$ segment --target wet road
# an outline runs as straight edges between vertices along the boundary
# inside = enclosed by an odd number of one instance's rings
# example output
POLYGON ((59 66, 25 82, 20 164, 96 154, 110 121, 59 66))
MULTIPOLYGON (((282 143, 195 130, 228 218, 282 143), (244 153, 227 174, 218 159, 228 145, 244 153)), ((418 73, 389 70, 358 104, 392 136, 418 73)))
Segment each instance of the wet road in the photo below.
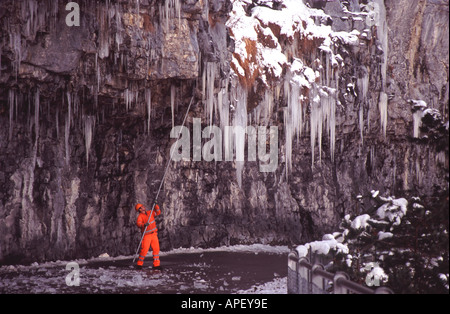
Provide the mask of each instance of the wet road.
POLYGON ((4 266, 0 268, 0 294, 15 293, 144 293, 164 294, 173 293, 191 294, 202 293, 237 293, 241 290, 246 290, 281 277, 287 277, 287 254, 280 254, 260 252, 203 252, 200 253, 162 254, 161 259, 162 271, 155 271, 151 269, 152 257, 146 257, 143 270, 136 270, 130 258, 117 259, 109 258, 98 258, 93 260, 77 262, 79 269, 68 267, 66 270, 67 262, 58 262, 27 266, 4 266), (78 274, 79 282, 75 279, 78 274))

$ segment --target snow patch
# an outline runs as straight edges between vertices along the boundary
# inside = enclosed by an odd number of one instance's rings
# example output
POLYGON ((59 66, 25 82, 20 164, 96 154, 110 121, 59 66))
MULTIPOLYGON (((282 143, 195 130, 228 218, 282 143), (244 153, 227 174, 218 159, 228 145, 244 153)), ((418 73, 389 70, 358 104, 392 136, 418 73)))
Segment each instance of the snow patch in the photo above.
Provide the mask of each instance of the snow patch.
POLYGON ((310 242, 304 245, 297 246, 296 250, 300 257, 306 257, 310 249, 314 253, 326 255, 332 250, 338 253, 348 254, 349 251, 347 245, 337 241, 334 236, 330 234, 326 234, 321 241, 310 242))

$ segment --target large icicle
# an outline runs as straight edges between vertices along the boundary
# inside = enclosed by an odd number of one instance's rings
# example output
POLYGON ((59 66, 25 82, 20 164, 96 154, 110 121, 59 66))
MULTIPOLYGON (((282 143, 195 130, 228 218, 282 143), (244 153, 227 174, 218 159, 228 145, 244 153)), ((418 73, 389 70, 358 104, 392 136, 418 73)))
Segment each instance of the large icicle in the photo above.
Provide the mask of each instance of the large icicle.
POLYGON ((204 84, 206 85, 206 94, 205 111, 207 115, 208 119, 207 121, 209 125, 212 125, 213 121, 214 110, 215 100, 215 95, 214 91, 215 85, 214 86, 215 81, 216 71, 216 63, 212 62, 207 62, 206 65, 206 72, 204 80, 204 84))
POLYGON ((246 139, 247 117, 247 91, 238 84, 238 86, 236 89, 236 107, 234 121, 234 131, 236 158, 236 174, 237 180, 239 187, 242 187, 242 174, 245 162, 245 147, 246 139))
POLYGON ((318 143, 320 155, 321 155, 321 150, 322 128, 322 123, 323 119, 322 114, 323 112, 320 101, 320 96, 314 93, 310 93, 312 98, 310 104, 311 108, 310 119, 310 135, 311 147, 312 161, 312 165, 314 164, 315 156, 315 151, 316 139, 318 139, 319 145, 318 143))
POLYGON ((386 93, 384 92, 380 92, 380 96, 378 105, 379 105, 380 116, 380 120, 382 131, 385 138, 386 136, 387 122, 388 112, 387 107, 388 101, 388 97, 386 93))
POLYGON ((68 166, 70 163, 70 148, 69 144, 70 130, 70 117, 69 112, 67 115, 66 113, 65 124, 65 157, 66 165, 68 166))
POLYGON ((86 162, 88 165, 89 161, 89 155, 91 144, 92 144, 93 134, 95 126, 95 116, 83 116, 84 128, 85 145, 86 155, 86 162))
POLYGON ((10 33, 10 47, 13 49, 14 53, 15 59, 13 63, 13 71, 16 75, 16 79, 17 79, 19 72, 20 66, 22 59, 22 48, 21 35, 20 30, 16 30, 11 32, 10 33))
POLYGON ((388 33, 386 18, 386 9, 384 4, 384 0, 374 0, 374 8, 376 11, 376 16, 377 36, 383 51, 382 61, 380 65, 381 67, 382 87, 379 98, 380 120, 383 133, 386 138, 386 133, 388 113, 387 107, 388 99, 386 92, 386 72, 387 68, 388 46, 388 33))
POLYGON ((223 152, 225 152, 225 160, 232 160, 232 156, 230 159, 230 155, 232 155, 233 147, 232 149, 233 141, 232 136, 229 131, 230 121, 231 119, 230 114, 230 101, 229 97, 230 93, 228 90, 228 84, 229 80, 227 79, 224 84, 223 87, 218 94, 217 99, 217 106, 220 122, 220 126, 222 130, 223 138, 223 152))
POLYGON ((35 106, 35 113, 34 118, 35 116, 35 129, 36 143, 38 142, 39 136, 39 125, 40 117, 39 119, 40 107, 40 93, 39 88, 37 88, 35 94, 34 102, 35 106))
POLYGON ((160 5, 160 19, 162 22, 163 29, 166 31, 169 31, 169 21, 174 19, 176 16, 178 19, 178 27, 180 27, 181 23, 181 0, 165 0, 165 2, 163 6, 160 5))
POLYGON ((427 107, 427 105, 425 101, 421 100, 414 100, 412 99, 408 101, 411 103, 413 112, 413 137, 415 138, 419 138, 420 134, 420 128, 422 125, 422 119, 424 115, 424 111, 427 107))
POLYGON ((413 113, 413 137, 415 138, 419 138, 420 132, 420 128, 422 124, 422 120, 423 112, 420 110, 418 110, 413 113))
POLYGON ((151 103, 151 90, 150 88, 146 88, 145 91, 145 98, 147 113, 147 134, 151 133, 150 132, 151 113, 152 112, 151 103))
POLYGON ((110 42, 109 44, 110 30, 110 25, 109 10, 108 5, 109 1, 108 0, 106 4, 107 8, 102 8, 98 10, 99 18, 99 35, 98 52, 98 56, 102 59, 107 58, 109 55, 109 50, 110 42))
POLYGON ((11 141, 13 133, 14 125, 14 115, 16 100, 16 92, 14 89, 10 89, 8 92, 8 97, 9 117, 9 141, 11 141))
MULTIPOLYGON (((367 97, 369 85, 369 77, 368 72, 366 68, 363 68, 363 72, 362 77, 358 77, 357 80, 358 91, 359 91, 358 95, 360 99, 359 107, 359 125, 360 131, 361 143, 363 143, 364 139, 364 133, 363 135, 364 125, 364 105, 366 105, 367 101, 367 97)), ((370 120, 369 118, 368 116, 368 120, 370 120)))
MULTIPOLYGON (((294 135, 298 142, 302 134, 303 126, 303 110, 302 99, 300 95, 300 85, 295 80, 290 80, 288 76, 284 83, 284 93, 287 100, 287 107, 284 112, 284 119, 286 142, 285 150, 286 158, 286 166, 287 174, 292 168, 292 152, 294 135)), ((269 107, 266 114, 270 115, 272 110, 271 106, 272 106, 271 102, 267 102, 267 106, 269 107)), ((269 95, 264 95, 267 97, 269 95)))

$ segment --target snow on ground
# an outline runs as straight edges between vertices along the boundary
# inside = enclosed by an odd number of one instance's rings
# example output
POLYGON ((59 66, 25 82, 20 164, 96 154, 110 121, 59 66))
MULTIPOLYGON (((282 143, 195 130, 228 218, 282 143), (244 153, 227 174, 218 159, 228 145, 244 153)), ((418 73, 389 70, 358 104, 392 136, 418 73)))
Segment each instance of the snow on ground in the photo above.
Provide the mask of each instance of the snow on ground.
POLYGON ((256 285, 249 289, 245 290, 241 290, 237 291, 237 294, 287 294, 287 277, 282 277, 284 278, 277 278, 270 282, 260 285, 256 285))
POLYGON ((167 252, 168 253, 161 252, 160 255, 168 254, 191 253, 214 252, 240 252, 261 253, 284 254, 288 254, 291 250, 286 246, 274 246, 262 244, 254 244, 250 245, 245 245, 223 246, 215 248, 204 248, 206 249, 198 248, 183 248, 173 249, 167 252))
POLYGON ((204 293, 286 293, 286 277, 284 261, 289 249, 283 246, 273 246, 258 244, 205 249, 193 248, 181 248, 161 253, 162 263, 165 268, 163 272, 154 272, 151 268, 151 258, 146 259, 144 270, 136 270, 132 261, 133 256, 124 256, 110 257, 106 252, 98 257, 73 261, 54 261, 29 265, 10 265, 0 267, 0 294, 23 293, 43 294, 68 293, 204 293), (79 271, 80 284, 74 286, 75 279, 72 275, 73 268, 67 266, 71 264, 76 264, 79 271))

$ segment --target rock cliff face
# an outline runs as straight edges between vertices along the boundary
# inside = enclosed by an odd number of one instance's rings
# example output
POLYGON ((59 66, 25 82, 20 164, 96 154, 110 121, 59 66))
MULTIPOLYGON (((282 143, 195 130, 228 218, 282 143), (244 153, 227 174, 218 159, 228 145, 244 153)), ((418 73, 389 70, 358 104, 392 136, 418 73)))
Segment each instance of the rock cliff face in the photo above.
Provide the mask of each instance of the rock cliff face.
MULTIPOLYGON (((200 118, 202 131, 207 126, 273 126, 278 129, 277 168, 272 172, 260 172, 260 160, 252 161, 246 152, 243 162, 238 159, 209 161, 191 156, 186 160, 171 163, 159 199, 163 212, 158 224, 162 248, 250 243, 290 244, 306 241, 333 229, 345 214, 362 210, 356 195, 369 196, 372 189, 391 195, 407 193, 431 200, 448 190, 448 1, 360 1, 307 1, 292 9, 292 1, 200 0, 80 1, 80 26, 67 26, 66 2, 56 0, 0 2, 0 259, 2 263, 95 256, 107 251, 111 255, 134 253, 139 240, 135 224, 134 203, 141 202, 150 205, 160 184, 173 141, 170 135, 173 126, 181 125, 188 106, 193 101, 186 125, 193 136, 194 118, 200 118), (281 21, 289 11, 293 24, 286 28, 281 21)), ((236 150, 243 137, 235 136, 236 150)), ((224 151, 231 147, 224 139, 224 151)), ((273 138, 267 138, 267 151, 273 138)))

